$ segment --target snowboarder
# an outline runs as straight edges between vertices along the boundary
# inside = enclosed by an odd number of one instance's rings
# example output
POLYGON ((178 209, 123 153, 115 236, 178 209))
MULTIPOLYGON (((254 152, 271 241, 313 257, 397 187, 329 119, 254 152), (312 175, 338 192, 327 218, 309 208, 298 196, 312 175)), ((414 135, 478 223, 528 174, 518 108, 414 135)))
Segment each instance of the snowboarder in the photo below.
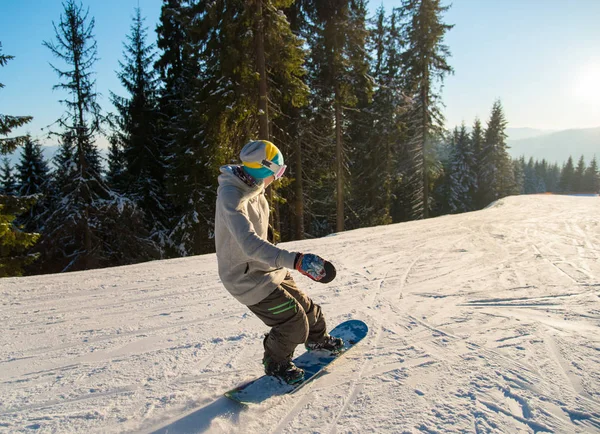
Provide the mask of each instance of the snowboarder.
POLYGON ((335 353, 343 347, 343 340, 328 335, 325 320, 320 307, 298 288, 288 270, 293 268, 313 280, 328 283, 335 277, 335 269, 329 262, 314 254, 291 252, 276 246, 267 241, 269 218, 269 206, 265 196, 265 190, 273 181, 282 177, 286 169, 283 156, 277 147, 269 141, 257 140, 245 144, 240 154, 241 165, 230 165, 221 167, 216 202, 215 238, 219 275, 226 289, 240 302, 246 306, 271 329, 263 341, 264 349, 263 362, 266 374, 278 377, 290 384, 302 381, 305 372, 292 363, 293 352, 299 344, 304 344, 308 350, 323 350, 335 353))

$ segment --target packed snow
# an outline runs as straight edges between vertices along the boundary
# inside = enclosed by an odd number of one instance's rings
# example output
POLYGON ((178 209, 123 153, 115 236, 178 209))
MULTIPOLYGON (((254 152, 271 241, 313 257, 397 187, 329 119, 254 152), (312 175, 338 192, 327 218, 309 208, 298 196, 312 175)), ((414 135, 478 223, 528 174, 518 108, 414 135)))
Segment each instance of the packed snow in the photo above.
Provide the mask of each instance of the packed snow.
POLYGON ((316 253, 332 261, 338 267, 338 279, 325 286, 293 273, 297 281, 322 307, 331 326, 350 318, 364 320, 370 327, 368 336, 324 375, 296 394, 273 398, 263 404, 245 408, 222 396, 225 391, 261 375, 262 336, 268 329, 219 284, 215 254, 83 272, 0 280, 0 432, 278 433, 307 432, 321 433, 562 432, 600 432, 600 197, 522 196, 502 199, 484 211, 346 232, 321 239, 284 243, 286 249, 316 253))

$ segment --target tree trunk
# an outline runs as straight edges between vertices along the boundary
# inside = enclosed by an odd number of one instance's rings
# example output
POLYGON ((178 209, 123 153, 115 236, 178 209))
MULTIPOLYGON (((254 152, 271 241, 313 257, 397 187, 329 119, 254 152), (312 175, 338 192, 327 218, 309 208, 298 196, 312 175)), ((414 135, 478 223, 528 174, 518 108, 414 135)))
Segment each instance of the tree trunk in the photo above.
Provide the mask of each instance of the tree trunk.
POLYGON ((344 231, 344 175, 343 152, 342 129, 341 121, 342 113, 339 88, 336 83, 335 102, 335 112, 336 148, 336 167, 337 189, 337 204, 336 209, 337 213, 336 220, 336 231, 340 232, 344 231))
MULTIPOLYGON (((256 54, 256 59, 259 76, 259 99, 258 103, 259 115, 259 140, 270 140, 268 110, 267 79, 265 60, 264 33, 263 6, 263 0, 256 0, 257 10, 256 54)), ((270 215, 270 224, 275 229, 273 239, 273 244, 278 241, 280 230, 280 222, 278 208, 277 204, 274 199, 273 187, 270 187, 267 192, 267 197, 273 211, 270 215)))
POLYGON ((426 154, 426 146, 428 138, 429 124, 428 112, 429 102, 428 98, 429 90, 429 72, 427 67, 425 74, 423 85, 421 90, 422 108, 422 156, 423 184, 423 218, 428 218, 429 214, 428 209, 429 189, 426 154))
POLYGON ((269 140, 268 112, 267 95, 267 82, 265 61, 264 40, 264 28, 262 8, 263 0, 257 0, 257 24, 256 47, 256 58, 259 77, 259 100, 258 104, 259 112, 259 139, 264 140, 269 140))
POLYGON ((295 239, 304 239, 304 214, 303 191, 302 155, 301 143, 296 139, 293 146, 294 146, 295 164, 294 169, 295 181, 294 185, 295 209, 295 239))

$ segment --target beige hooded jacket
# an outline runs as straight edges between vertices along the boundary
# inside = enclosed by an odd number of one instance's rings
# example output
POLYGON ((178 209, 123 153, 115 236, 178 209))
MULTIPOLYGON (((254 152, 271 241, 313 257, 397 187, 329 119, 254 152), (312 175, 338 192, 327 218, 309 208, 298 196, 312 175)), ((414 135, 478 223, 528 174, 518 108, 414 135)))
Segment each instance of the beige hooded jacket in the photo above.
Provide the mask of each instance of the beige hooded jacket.
POLYGON ((246 305, 253 305, 263 300, 283 281, 288 272, 286 268, 293 269, 296 253, 281 249, 266 241, 269 221, 269 208, 263 185, 250 186, 234 174, 234 166, 223 166, 218 181, 215 226, 215 238, 219 275, 225 287, 237 300, 246 305))

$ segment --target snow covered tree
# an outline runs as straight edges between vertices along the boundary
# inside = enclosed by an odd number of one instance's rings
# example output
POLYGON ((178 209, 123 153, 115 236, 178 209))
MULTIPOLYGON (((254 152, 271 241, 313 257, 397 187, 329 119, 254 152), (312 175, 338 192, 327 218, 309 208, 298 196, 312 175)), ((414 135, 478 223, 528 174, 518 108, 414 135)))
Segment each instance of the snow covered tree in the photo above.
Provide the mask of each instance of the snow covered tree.
MULTIPOLYGON (((210 252, 212 244, 210 238, 213 217, 214 195, 217 170, 217 164, 210 169, 204 165, 213 152, 213 148, 209 149, 203 140, 206 114, 199 106, 200 68, 198 60, 199 47, 194 44, 189 29, 192 16, 190 2, 183 0, 164 0, 161 11, 160 20, 157 27, 159 56, 155 64, 162 84, 159 97, 159 136, 165 151, 167 192, 173 207, 173 219, 170 223, 169 243, 172 249, 169 254, 181 256, 210 252)), ((206 6, 203 1, 198 7, 206 6)), ((214 128, 223 127, 217 123, 214 128)))
POLYGON ((561 173, 561 169, 559 168, 558 164, 553 164, 548 167, 544 181, 546 187, 546 191, 551 192, 559 192, 559 185, 561 173))
POLYGON ((404 22, 403 35, 406 42, 406 48, 402 55, 406 82, 406 91, 413 101, 406 117, 408 130, 407 150, 411 159, 407 180, 411 185, 411 213, 413 218, 427 218, 429 213, 430 173, 435 170, 435 154, 431 149, 434 142, 438 140, 442 132, 444 119, 440 108, 441 104, 439 88, 446 75, 454 71, 447 61, 450 54, 449 48, 443 42, 445 33, 454 26, 443 23, 442 16, 450 7, 441 5, 441 0, 402 0, 402 11, 404 22))
MULTIPOLYGON (((17 116, 2 114, 0 114, 0 154, 7 154, 13 152, 18 146, 23 144, 26 140, 27 136, 8 137, 12 130, 26 124, 32 120, 32 116, 17 116)), ((6 55, 2 54, 2 44, 0 41, 0 67, 5 66, 8 61, 14 58, 14 56, 6 55)), ((5 86, 0 82, 0 89, 5 86)))
POLYGON ((581 156, 577 166, 574 173, 573 180, 573 192, 578 193, 583 193, 583 185, 584 175, 586 167, 584 156, 581 156))
POLYGON ((37 201, 26 213, 22 214, 18 221, 24 226, 26 230, 33 232, 39 232, 42 226, 41 217, 43 213, 49 205, 48 193, 50 192, 50 182, 48 165, 44 158, 41 145, 28 138, 22 148, 20 163, 16 166, 18 183, 17 191, 19 196, 23 197, 28 196, 32 196, 36 197, 37 201))
MULTIPOLYGON (((401 43, 398 25, 398 13, 392 13, 391 17, 386 17, 384 8, 379 8, 375 18, 375 27, 371 30, 368 47, 373 56, 369 75, 372 79, 372 83, 364 83, 362 95, 360 116, 350 129, 350 171, 352 186, 350 203, 354 215, 358 221, 353 227, 370 226, 392 223, 392 202, 398 151, 402 141, 403 125, 401 117, 406 105, 402 92, 400 55, 401 43), (372 102, 365 107, 365 97, 369 97, 372 92, 372 102), (356 135, 355 130, 361 131, 356 135)), ((350 110, 350 119, 354 117, 355 110, 350 110)))
POLYGON ((540 182, 539 178, 536 172, 533 158, 531 157, 526 165, 523 161, 524 180, 523 191, 524 194, 531 194, 538 193, 538 186, 540 182))
MULTIPOLYGON (((157 63, 165 74, 165 90, 172 89, 179 105, 167 121, 170 152, 169 189, 178 211, 171 239, 179 254, 184 255, 212 251, 214 244, 211 239, 212 234, 216 186, 219 166, 235 160, 242 146, 249 140, 272 134, 271 130, 281 128, 274 122, 286 107, 300 105, 307 91, 301 79, 303 55, 300 40, 290 30, 290 26, 282 9, 291 5, 291 0, 258 0, 247 2, 221 0, 209 3, 203 2, 186 5, 170 3, 163 6, 163 23, 160 28, 159 47, 166 50, 157 63), (177 72, 186 79, 171 85, 167 74, 177 72), (168 41, 172 38, 182 38, 178 47, 171 47, 168 41), (178 83, 190 87, 184 92, 178 92, 178 83), (175 59, 182 61, 168 68, 175 59), (180 56, 174 56, 176 49, 180 49, 180 56)), ((286 147, 274 140, 287 156, 286 147)), ((278 134, 283 140, 286 134, 278 134)))
POLYGON ((52 184, 54 188, 55 197, 56 201, 60 200, 61 196, 60 192, 64 190, 67 186, 67 184, 75 178, 77 169, 77 163, 75 145, 75 140, 72 134, 68 132, 59 137, 60 138, 58 150, 52 160, 54 167, 52 174, 52 184))
POLYGON ((165 182, 165 168, 163 142, 158 139, 158 81, 153 66, 155 57, 152 45, 147 44, 147 33, 140 9, 136 8, 130 33, 127 37, 128 42, 124 44, 124 61, 119 63, 121 68, 117 75, 128 94, 125 98, 111 92, 111 99, 118 112, 117 122, 118 128, 111 147, 110 169, 113 182, 118 171, 123 177, 120 187, 124 187, 123 193, 134 200, 144 213, 145 226, 149 232, 152 239, 164 250, 168 236, 168 221, 165 182), (125 165, 124 170, 119 167, 121 157, 125 165))
POLYGON ((564 193, 568 193, 573 192, 574 186, 575 169, 574 168, 572 157, 569 157, 568 161, 563 167, 561 173, 559 184, 559 191, 564 193))
POLYGON ((109 144, 110 142, 109 151, 107 157, 107 161, 106 182, 110 189, 122 194, 127 190, 126 171, 126 164, 122 145, 118 134, 112 134, 109 138, 109 144))
POLYGON ((22 149, 20 162, 17 166, 17 176, 19 180, 18 193, 21 196, 27 196, 39 194, 43 194, 46 190, 48 179, 48 167, 43 155, 41 145, 28 137, 22 149))
MULTIPOLYGON (((29 248, 33 246, 39 237, 39 233, 25 233, 20 226, 15 223, 16 218, 27 211, 36 201, 36 197, 18 198, 14 196, 17 186, 8 159, 5 158, 0 176, 2 191, 0 195, 0 277, 15 276, 21 276, 23 267, 30 264, 37 259, 36 255, 27 253, 29 248)), ((8 137, 12 130, 26 124, 33 118, 29 116, 16 116, 0 114, 0 156, 13 152, 16 148, 29 140, 29 136, 8 137)), ((0 42, 0 67, 4 66, 14 56, 2 55, 2 46, 0 42)), ((5 86, 0 82, 0 89, 5 86)))
POLYGON ((10 160, 5 157, 3 160, 2 166, 0 170, 0 193, 6 195, 14 195, 16 188, 16 181, 15 177, 13 173, 13 169, 10 164, 10 160))
POLYGON ((471 211, 475 209, 474 196, 477 186, 477 179, 475 169, 475 164, 474 153, 472 149, 470 139, 464 122, 460 128, 455 128, 453 139, 453 144, 451 158, 449 200, 450 212, 457 213, 471 211))
POLYGON ((515 183, 512 162, 507 150, 505 129, 507 124, 504 115, 502 106, 500 101, 496 101, 493 106, 491 114, 485 131, 483 147, 480 156, 480 172, 478 177, 479 181, 479 197, 480 201, 478 208, 482 208, 494 201, 511 194, 518 194, 517 187, 515 183))
POLYGON ((512 163, 514 182, 514 194, 523 194, 524 188, 525 178, 524 161, 520 159, 512 159, 512 163))
MULTIPOLYGON (((308 193, 307 208, 310 219, 309 233, 313 235, 323 235, 335 230, 344 230, 346 217, 345 212, 346 201, 345 196, 349 187, 348 166, 349 151, 352 146, 352 136, 348 127, 352 122, 349 112, 367 100, 371 91, 364 74, 368 59, 364 51, 366 32, 364 1, 339 0, 319 1, 312 0, 305 3, 308 23, 304 33, 309 51, 307 62, 307 81, 311 91, 308 112, 308 125, 304 132, 307 144, 306 161, 319 161, 318 165, 305 165, 306 185, 308 193)), ((355 130, 353 136, 358 138, 355 130)))
POLYGON ((42 254, 39 262, 40 270, 54 272, 86 269, 130 263, 155 257, 154 245, 144 240, 141 221, 142 214, 133 203, 111 191, 100 176, 100 160, 98 151, 94 143, 95 134, 99 132, 101 120, 92 68, 97 58, 97 49, 93 34, 94 18, 88 19, 88 11, 84 12, 82 5, 76 5, 73 0, 68 0, 64 5, 64 10, 59 25, 55 25, 56 41, 43 44, 70 68, 63 70, 53 66, 62 82, 54 87, 64 90, 68 96, 62 102, 68 110, 58 121, 63 128, 60 162, 65 165, 66 171, 60 174, 60 186, 53 206, 48 213, 42 239, 35 248, 42 254))
POLYGON ((585 172, 583 177, 582 188, 583 191, 589 193, 600 193, 600 175, 596 158, 594 157, 585 172))
POLYGON ((536 190, 537 193, 545 193, 547 190, 548 165, 548 163, 544 158, 541 162, 536 161, 534 167, 535 172, 538 182, 536 190))

